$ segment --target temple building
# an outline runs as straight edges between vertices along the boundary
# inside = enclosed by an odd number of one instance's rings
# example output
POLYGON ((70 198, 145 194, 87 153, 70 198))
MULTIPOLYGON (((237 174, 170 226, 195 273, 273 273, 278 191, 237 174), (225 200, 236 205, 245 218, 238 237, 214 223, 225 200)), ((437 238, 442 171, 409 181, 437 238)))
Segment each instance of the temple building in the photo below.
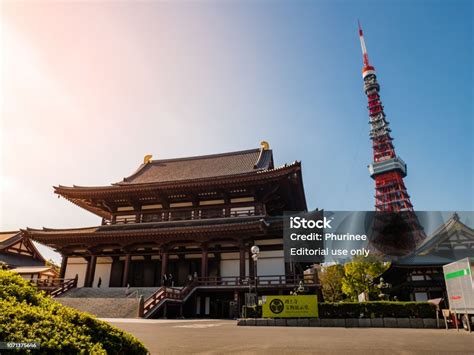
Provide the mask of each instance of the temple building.
POLYGON ((235 152, 176 159, 155 160, 149 155, 132 175, 108 186, 87 187, 79 186, 54 186, 54 193, 101 218, 97 226, 69 229, 25 229, 23 234, 62 253, 61 279, 76 279, 77 288, 109 289, 123 287, 155 288, 145 300, 143 313, 146 318, 162 314, 164 306, 178 304, 185 316, 225 316, 230 303, 241 306, 250 287, 257 287, 259 294, 289 293, 303 281, 307 292, 317 292, 317 280, 310 280, 300 265, 285 262, 283 256, 283 223, 282 216, 284 211, 307 211, 300 161, 275 168, 272 153, 267 142, 262 142, 260 148, 235 152), (258 260, 254 261, 250 252, 253 245, 259 246, 258 260))
POLYGON ((392 285, 390 292, 391 296, 403 301, 425 301, 430 299, 443 298, 447 298, 446 288, 442 266, 467 257, 472 257, 474 253, 474 229, 461 221, 457 213, 454 213, 446 222, 441 224, 425 241, 425 242, 410 255, 401 259, 393 261, 389 269, 383 275, 384 280, 392 285))
POLYGON ((6 232, 0 232, 0 261, 3 265, 3 267, 19 274, 26 279, 36 281, 40 280, 44 283, 58 277, 58 273, 53 265, 47 265, 47 262, 35 246, 33 242, 27 238, 19 231, 8 231, 6 232))
POLYGON ((46 261, 31 241, 23 236, 22 232, 18 231, 10 231, 0 232, 0 262, 4 264, 6 268, 11 269, 22 267, 37 267, 45 266, 46 261))

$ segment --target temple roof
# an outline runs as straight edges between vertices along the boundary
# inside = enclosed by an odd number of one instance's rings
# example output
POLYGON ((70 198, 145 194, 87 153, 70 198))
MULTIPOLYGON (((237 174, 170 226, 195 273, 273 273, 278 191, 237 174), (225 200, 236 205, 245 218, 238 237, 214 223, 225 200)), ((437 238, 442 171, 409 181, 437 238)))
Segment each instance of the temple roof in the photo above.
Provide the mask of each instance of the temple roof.
POLYGON ((52 270, 52 267, 50 266, 24 266, 20 267, 16 267, 11 270, 14 271, 20 274, 29 274, 34 273, 32 274, 39 273, 40 273, 52 270))
POLYGON ((225 153, 182 158, 155 160, 150 160, 150 156, 145 156, 144 163, 131 175, 119 182, 104 186, 54 186, 54 192, 75 204, 103 218, 110 219, 116 208, 133 204, 140 204, 144 201, 148 204, 167 204, 171 202, 181 202, 182 197, 197 196, 210 193, 222 195, 231 191, 235 194, 244 193, 248 189, 261 189, 270 188, 272 183, 285 180, 286 184, 282 184, 282 190, 286 197, 287 208, 291 210, 306 210, 306 204, 301 173, 301 163, 297 161, 277 167, 274 166, 273 155, 266 142, 262 142, 261 148, 225 153), (289 184, 290 179, 295 184, 289 184))
POLYGON ((442 265, 467 257, 472 257, 474 252, 474 229, 461 222, 457 213, 454 213, 446 222, 441 224, 411 255, 400 259, 393 262, 393 264, 398 266, 427 265, 442 265))
POLYGON ((41 254, 30 240, 27 239, 21 231, 9 231, 7 232, 0 232, 0 262, 4 262, 8 265, 18 266, 31 265, 44 265, 45 260, 41 254))
POLYGON ((273 156, 271 150, 255 149, 218 154, 173 159, 155 160, 142 164, 135 173, 128 177, 124 178, 122 182, 117 183, 118 185, 151 183, 177 181, 217 177, 242 174, 271 169, 273 168, 273 156))
POLYGON ((9 231, 5 232, 0 232, 0 250, 1 250, 19 241, 22 237, 20 233, 20 231, 9 231))

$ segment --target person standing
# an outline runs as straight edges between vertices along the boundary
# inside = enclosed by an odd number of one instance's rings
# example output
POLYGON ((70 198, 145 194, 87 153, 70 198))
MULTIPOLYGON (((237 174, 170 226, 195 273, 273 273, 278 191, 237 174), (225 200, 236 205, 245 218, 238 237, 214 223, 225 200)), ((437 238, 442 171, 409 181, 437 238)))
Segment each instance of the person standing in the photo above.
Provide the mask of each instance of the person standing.
POLYGON ((163 274, 162 279, 162 286, 166 286, 164 287, 168 286, 168 279, 166 274, 163 274))
POLYGON ((174 282, 173 275, 170 273, 168 276, 168 281, 170 286, 173 287, 174 287, 174 282))

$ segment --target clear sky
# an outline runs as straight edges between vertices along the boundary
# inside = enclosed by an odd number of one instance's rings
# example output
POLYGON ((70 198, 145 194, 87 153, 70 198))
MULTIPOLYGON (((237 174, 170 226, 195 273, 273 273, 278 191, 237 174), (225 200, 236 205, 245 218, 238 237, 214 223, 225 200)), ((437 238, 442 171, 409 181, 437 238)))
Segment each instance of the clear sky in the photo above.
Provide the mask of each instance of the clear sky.
POLYGON ((332 210, 373 210, 374 186, 366 169, 371 157, 366 98, 362 90, 362 61, 357 30, 357 18, 362 21, 371 62, 377 69, 383 104, 392 128, 397 153, 408 163, 407 187, 416 210, 474 210, 473 88, 472 67, 473 12, 471 1, 249 1, 193 2, 123 1, 57 2, 28 1, 24 2, 2 2, 2 20, 0 212, 0 231, 29 227, 75 227, 98 224, 101 219, 53 194, 52 184, 102 185, 118 181, 132 173, 149 152, 157 159, 217 153, 258 147, 261 140, 269 140, 277 165, 301 159, 308 207, 332 210))

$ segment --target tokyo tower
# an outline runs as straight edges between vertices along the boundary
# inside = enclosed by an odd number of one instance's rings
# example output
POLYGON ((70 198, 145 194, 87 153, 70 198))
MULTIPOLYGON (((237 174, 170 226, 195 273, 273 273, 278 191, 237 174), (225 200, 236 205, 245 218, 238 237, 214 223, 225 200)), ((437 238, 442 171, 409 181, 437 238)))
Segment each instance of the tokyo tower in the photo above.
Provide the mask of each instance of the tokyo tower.
POLYGON ((377 228, 373 227, 380 232, 373 242, 377 248, 390 255, 403 255, 414 249, 425 237, 424 233, 414 212, 412 204, 403 180, 407 173, 407 164, 396 154, 390 129, 379 94, 380 86, 377 81, 375 68, 370 65, 362 29, 359 22, 359 34, 363 57, 362 75, 364 82, 364 90, 368 99, 369 121, 373 152, 373 162, 369 166, 370 175, 375 181, 375 210, 378 217, 377 228), (382 213, 376 212, 386 212, 384 219, 380 217, 382 213), (397 221, 393 220, 397 214, 397 221))

